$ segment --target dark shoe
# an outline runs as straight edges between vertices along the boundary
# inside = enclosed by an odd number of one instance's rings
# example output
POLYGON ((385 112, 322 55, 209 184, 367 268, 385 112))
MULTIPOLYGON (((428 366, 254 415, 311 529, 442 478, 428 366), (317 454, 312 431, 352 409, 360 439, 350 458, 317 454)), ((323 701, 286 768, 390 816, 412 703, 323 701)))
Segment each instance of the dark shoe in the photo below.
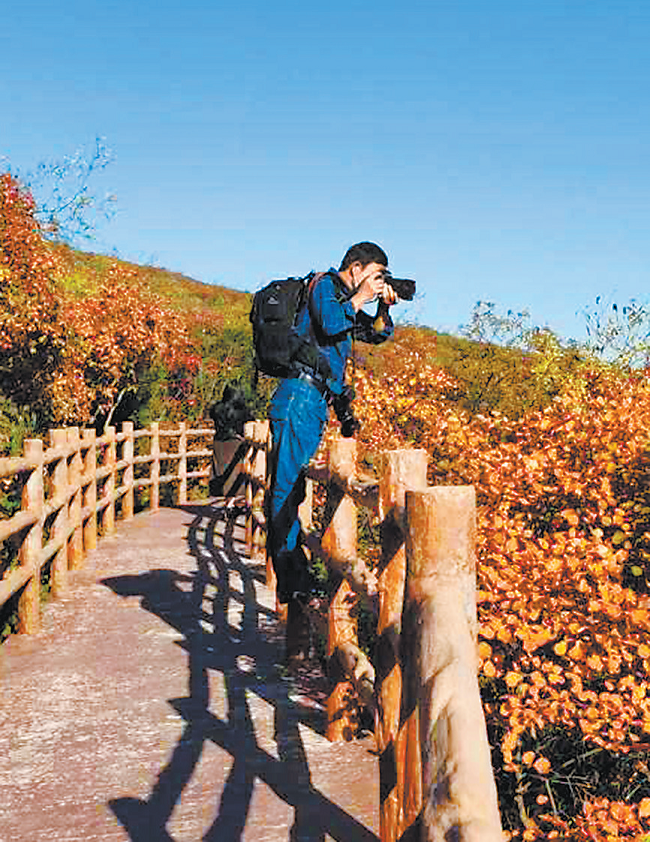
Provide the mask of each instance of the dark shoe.
POLYGON ((305 612, 317 612, 322 613, 328 610, 329 604, 329 600, 327 596, 324 592, 315 589, 307 592, 301 591, 294 591, 291 597, 292 600, 298 602, 305 612))
POLYGON ((285 651, 285 662, 288 666, 297 662, 308 660, 310 656, 311 643, 310 624, 307 614, 300 602, 295 599, 288 599, 287 621, 285 635, 286 644, 285 651))
POLYGON ((307 619, 311 631, 314 632, 322 638, 326 640, 328 636, 328 619, 329 599, 325 593, 319 590, 315 590, 307 593, 301 592, 294 592, 293 599, 307 619))

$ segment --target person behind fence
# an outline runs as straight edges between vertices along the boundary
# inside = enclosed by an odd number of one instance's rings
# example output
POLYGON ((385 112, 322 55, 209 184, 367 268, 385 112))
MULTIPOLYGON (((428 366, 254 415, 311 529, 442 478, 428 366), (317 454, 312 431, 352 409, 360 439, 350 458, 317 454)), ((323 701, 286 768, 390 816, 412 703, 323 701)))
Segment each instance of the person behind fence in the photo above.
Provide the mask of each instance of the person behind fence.
POLYGON ((209 484, 210 495, 220 496, 228 492, 234 494, 238 487, 238 465, 246 450, 244 439, 244 426, 246 422, 253 420, 253 415, 247 403, 244 391, 230 384, 226 384, 220 401, 210 407, 209 413, 215 425, 215 433, 213 443, 213 454, 209 484))
POLYGON ((375 243, 361 242, 348 249, 337 272, 334 268, 316 278, 309 288, 308 306, 299 313, 296 323, 297 333, 316 345, 318 351, 315 368, 296 362, 288 377, 281 381, 271 400, 269 415, 272 433, 271 478, 267 506, 269 518, 269 549, 277 580, 277 596, 280 603, 291 606, 318 607, 317 591, 302 544, 298 508, 305 495, 305 474, 310 461, 318 448, 328 420, 329 405, 334 407, 341 422, 343 435, 354 434, 355 422, 350 406, 350 393, 345 384, 345 370, 354 339, 374 344, 382 343, 394 333, 388 307, 396 302, 397 295, 385 278, 388 260, 384 251, 375 243), (377 313, 373 317, 364 312, 361 307, 378 299, 377 313))

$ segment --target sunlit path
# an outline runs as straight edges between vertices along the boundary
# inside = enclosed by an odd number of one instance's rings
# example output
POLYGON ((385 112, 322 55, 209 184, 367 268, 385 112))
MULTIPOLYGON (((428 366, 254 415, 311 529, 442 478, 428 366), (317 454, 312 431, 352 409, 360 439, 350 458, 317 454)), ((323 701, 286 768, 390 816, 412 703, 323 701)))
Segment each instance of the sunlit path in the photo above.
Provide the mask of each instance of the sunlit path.
POLYGON ((86 569, 72 580, 69 594, 48 606, 41 634, 13 637, 2 650, 2 697, 0 701, 0 840, 7 842, 54 842, 58 840, 119 840, 193 842, 200 840, 338 840, 370 842, 378 837, 378 764, 370 743, 331 744, 324 737, 324 682, 316 676, 287 681, 281 668, 282 634, 277 624, 272 595, 264 585, 264 570, 244 557, 243 531, 234 514, 214 503, 162 510, 120 523, 116 537, 105 538, 88 557, 86 569))

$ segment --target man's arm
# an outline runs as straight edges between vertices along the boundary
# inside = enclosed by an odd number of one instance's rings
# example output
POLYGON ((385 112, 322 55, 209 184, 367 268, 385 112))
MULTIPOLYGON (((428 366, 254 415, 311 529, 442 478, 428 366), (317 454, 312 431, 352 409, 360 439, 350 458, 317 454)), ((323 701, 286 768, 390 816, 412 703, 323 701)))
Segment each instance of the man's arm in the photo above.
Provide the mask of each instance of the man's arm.
POLYGON ((345 298, 341 301, 341 292, 330 275, 325 275, 315 284, 310 296, 310 310, 313 321, 325 337, 334 337, 353 330, 356 317, 354 307, 350 300, 345 298))
POLYGON ((388 311, 389 305, 395 302, 396 296, 392 288, 379 278, 367 279, 350 298, 341 298, 341 290, 330 275, 326 275, 313 286, 310 297, 310 309, 313 320, 325 337, 334 337, 352 331, 355 337, 367 342, 375 343, 384 341, 393 331, 393 324, 388 311), (379 296, 379 303, 376 316, 371 319, 360 307, 372 301, 379 296))
POLYGON ((385 341, 393 335, 394 331, 394 325, 391 317, 389 313, 389 305, 382 300, 379 304, 377 310, 377 314, 373 317, 363 311, 359 311, 356 315, 356 322, 353 336, 357 339, 364 342, 372 344, 379 344, 385 341))

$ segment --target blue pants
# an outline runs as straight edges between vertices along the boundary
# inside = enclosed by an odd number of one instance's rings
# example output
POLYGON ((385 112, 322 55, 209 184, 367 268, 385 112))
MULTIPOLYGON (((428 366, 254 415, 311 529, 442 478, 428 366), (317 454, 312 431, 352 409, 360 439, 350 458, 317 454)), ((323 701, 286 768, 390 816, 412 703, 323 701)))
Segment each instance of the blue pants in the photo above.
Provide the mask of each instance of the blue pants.
POLYGON ((271 480, 268 504, 269 548, 277 579, 277 593, 280 603, 286 603, 295 591, 309 592, 312 583, 305 554, 301 545, 301 529, 297 510, 305 495, 305 474, 309 463, 319 446, 328 418, 328 408, 326 400, 312 384, 295 378, 282 380, 272 399, 269 413, 272 435, 271 480))

